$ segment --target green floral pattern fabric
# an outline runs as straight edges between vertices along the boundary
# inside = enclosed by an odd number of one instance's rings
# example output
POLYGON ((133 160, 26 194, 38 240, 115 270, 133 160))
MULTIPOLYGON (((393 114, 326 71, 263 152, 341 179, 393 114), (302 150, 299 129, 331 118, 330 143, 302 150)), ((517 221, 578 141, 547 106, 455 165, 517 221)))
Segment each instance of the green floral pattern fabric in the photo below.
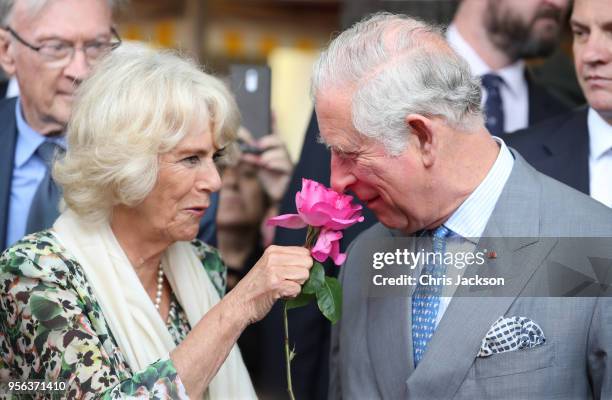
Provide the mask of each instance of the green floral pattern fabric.
MULTIPOLYGON (((0 381, 13 380, 44 380, 52 382, 67 381, 68 392, 53 397, 62 398, 106 399, 135 398, 186 398, 185 390, 170 358, 160 359, 141 371, 131 371, 112 334, 79 262, 69 254, 49 230, 27 236, 0 255, 0 381)), ((224 295, 226 280, 226 270, 216 250, 198 240, 193 245, 220 296, 224 295)), ((191 329, 182 308, 173 295, 167 328, 177 344, 181 342, 191 329)), ((0 383, 0 398, 49 398, 50 394, 9 395, 0 383)))

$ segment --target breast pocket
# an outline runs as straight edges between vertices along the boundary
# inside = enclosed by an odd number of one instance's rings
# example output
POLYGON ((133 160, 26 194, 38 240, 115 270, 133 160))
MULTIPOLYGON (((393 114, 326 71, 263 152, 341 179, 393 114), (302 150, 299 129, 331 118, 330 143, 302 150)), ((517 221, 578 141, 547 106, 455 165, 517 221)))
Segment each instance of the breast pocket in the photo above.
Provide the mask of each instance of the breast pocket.
POLYGON ((469 373, 469 377, 473 379, 479 379, 504 376, 518 374, 537 370, 549 367, 554 365, 555 357, 555 344, 547 343, 534 348, 518 350, 495 354, 487 357, 477 357, 469 373))

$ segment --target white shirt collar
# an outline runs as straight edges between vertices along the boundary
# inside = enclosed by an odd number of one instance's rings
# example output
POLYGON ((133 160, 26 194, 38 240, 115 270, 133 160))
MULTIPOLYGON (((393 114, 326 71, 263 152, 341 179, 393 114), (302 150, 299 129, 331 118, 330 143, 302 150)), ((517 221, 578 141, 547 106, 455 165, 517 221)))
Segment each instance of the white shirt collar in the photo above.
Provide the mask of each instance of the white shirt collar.
POLYGON ((15 97, 19 95, 19 90, 18 83, 16 77, 12 76, 9 80, 5 97, 8 98, 15 97))
POLYGON ((514 164, 514 158, 502 139, 497 137, 493 137, 500 146, 500 150, 496 160, 484 179, 443 225, 448 228, 460 236, 467 239, 477 239, 481 237, 495 206, 510 175, 514 164))
POLYGON ((470 67, 472 74, 479 76, 489 73, 494 73, 498 75, 504 80, 504 84, 508 87, 510 93, 517 97, 521 92, 522 86, 525 85, 524 75, 525 73, 525 62, 521 59, 516 62, 498 70, 493 70, 478 54, 461 35, 454 24, 450 24, 446 32, 446 37, 451 47, 467 61, 470 67))
POLYGON ((587 121, 588 125, 590 148, 590 157, 593 161, 598 159, 612 148, 612 125, 608 124, 599 114, 596 110, 589 108, 587 121))

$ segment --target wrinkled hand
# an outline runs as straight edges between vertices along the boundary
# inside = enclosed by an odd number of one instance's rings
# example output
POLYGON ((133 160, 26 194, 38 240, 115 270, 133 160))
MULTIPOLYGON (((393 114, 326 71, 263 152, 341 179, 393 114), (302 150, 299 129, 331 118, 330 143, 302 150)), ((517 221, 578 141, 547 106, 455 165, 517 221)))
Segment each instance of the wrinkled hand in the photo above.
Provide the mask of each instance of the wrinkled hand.
POLYGON ((313 264, 312 258, 309 250, 302 247, 288 246, 273 246, 267 248, 262 256, 249 272, 228 295, 234 297, 241 310, 251 323, 261 320, 270 310, 274 303, 281 298, 293 298, 299 294, 302 286, 309 276, 309 271, 313 264))

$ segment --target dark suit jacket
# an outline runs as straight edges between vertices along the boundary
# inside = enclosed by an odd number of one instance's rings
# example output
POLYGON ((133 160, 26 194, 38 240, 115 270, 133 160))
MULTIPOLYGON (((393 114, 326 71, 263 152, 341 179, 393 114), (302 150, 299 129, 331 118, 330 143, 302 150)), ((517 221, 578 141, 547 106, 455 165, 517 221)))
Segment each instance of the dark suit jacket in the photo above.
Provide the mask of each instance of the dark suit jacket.
POLYGON ((571 109, 568 106, 558 99, 549 93, 547 89, 535 82, 530 71, 526 70, 525 76, 528 86, 528 93, 529 109, 528 122, 530 126, 545 120, 567 112, 571 109))
POLYGON ((0 98, 4 98, 6 95, 8 89, 9 81, 7 80, 5 81, 1 81, 0 84, 0 98))
POLYGON ((574 188, 586 194, 590 194, 589 181, 589 167, 588 163, 589 151, 589 138, 587 120, 588 108, 582 107, 571 112, 553 118, 529 128, 508 135, 504 138, 507 144, 515 149, 533 166, 541 172, 574 188))
POLYGON ((10 193, 14 157, 17 135, 17 129, 15 115, 16 97, 9 99, 4 99, 0 100, 0 251, 3 251, 6 241, 7 228, 9 211, 10 193))

